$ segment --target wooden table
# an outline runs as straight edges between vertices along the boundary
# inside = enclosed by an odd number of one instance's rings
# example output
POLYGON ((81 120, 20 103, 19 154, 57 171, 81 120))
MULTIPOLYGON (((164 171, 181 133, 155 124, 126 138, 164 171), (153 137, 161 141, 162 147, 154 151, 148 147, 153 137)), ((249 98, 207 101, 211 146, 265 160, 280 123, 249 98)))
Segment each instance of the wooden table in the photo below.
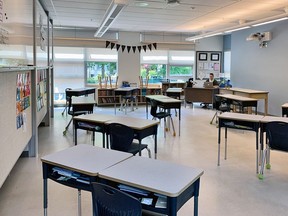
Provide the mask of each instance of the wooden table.
POLYGON ((215 96, 220 97, 226 99, 228 106, 237 104, 237 105, 241 107, 241 112, 244 113, 244 108, 247 107, 255 107, 255 112, 257 115, 257 107, 258 99, 247 97, 237 95, 229 94, 218 94, 215 96))
POLYGON ((264 101, 264 115, 268 115, 268 91, 254 90, 250 89, 238 88, 234 88, 226 89, 221 88, 220 90, 220 94, 232 94, 247 97, 258 99, 263 99, 264 101))
POLYGON ((254 131, 256 134, 256 172, 258 175, 259 169, 259 155, 259 151, 258 136, 260 125, 260 120, 265 116, 259 115, 254 115, 238 113, 226 112, 224 112, 218 116, 219 120, 218 137, 218 166, 220 166, 220 153, 221 133, 221 128, 224 127, 225 129, 225 156, 224 158, 226 161, 227 157, 227 128, 237 129, 242 130, 254 131))
POLYGON ((198 215, 198 201, 200 178, 203 174, 203 170, 158 160, 153 160, 146 158, 135 156, 113 166, 108 169, 99 172, 99 179, 109 184, 123 184, 144 190, 150 192, 151 197, 156 198, 158 193, 168 198, 167 199, 167 204, 166 208, 156 208, 150 205, 142 205, 143 209, 171 216, 176 216, 178 211, 190 198, 194 196, 194 216, 198 215))
POLYGON ((185 101, 184 99, 185 108, 186 106, 186 102, 191 102, 193 107, 193 103, 197 102, 211 104, 213 105, 215 101, 215 94, 219 94, 219 88, 213 88, 195 87, 191 87, 193 88, 188 87, 184 89, 185 101))
POLYGON ((90 191, 90 183, 96 181, 96 178, 99 172, 112 166, 134 155, 128 153, 101 148, 88 145, 78 145, 73 147, 45 156, 41 158, 43 170, 43 187, 44 209, 44 215, 47 216, 48 198, 48 186, 47 182, 48 178, 54 181, 64 185, 78 189, 78 215, 81 215, 81 190, 85 190, 90 191), (59 168, 67 172, 73 172, 73 177, 67 180, 61 180, 61 175, 56 173, 52 168, 59 168))
POLYGON ((167 96, 161 95, 147 95, 145 96, 146 100, 146 117, 148 120, 148 103, 149 103, 151 99, 156 101, 158 106, 163 109, 168 110, 169 113, 171 109, 178 109, 179 111, 178 117, 179 119, 179 135, 180 137, 181 125, 181 100, 175 99, 167 96))

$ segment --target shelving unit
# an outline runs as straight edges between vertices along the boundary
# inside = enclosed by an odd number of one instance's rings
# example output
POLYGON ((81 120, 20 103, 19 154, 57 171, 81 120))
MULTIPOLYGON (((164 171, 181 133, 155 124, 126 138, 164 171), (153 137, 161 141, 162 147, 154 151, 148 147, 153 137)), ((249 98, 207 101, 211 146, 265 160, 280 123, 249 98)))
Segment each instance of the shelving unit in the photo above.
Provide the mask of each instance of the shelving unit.
MULTIPOLYGON (((101 88, 97 89, 97 105, 100 106, 110 106, 114 105, 114 92, 115 88, 101 88)), ((158 95, 162 94, 162 90, 161 87, 146 87, 148 88, 143 87, 138 90, 138 104, 143 104, 146 102, 145 97, 145 95, 158 95)), ((116 105, 120 104, 119 97, 120 96, 116 96, 116 105)))
MULTIPOLYGON (((114 105, 114 92, 115 88, 100 88, 96 90, 98 91, 97 94, 97 105, 99 106, 114 105)), ((116 99, 117 103, 119 103, 119 96, 117 96, 116 99)))

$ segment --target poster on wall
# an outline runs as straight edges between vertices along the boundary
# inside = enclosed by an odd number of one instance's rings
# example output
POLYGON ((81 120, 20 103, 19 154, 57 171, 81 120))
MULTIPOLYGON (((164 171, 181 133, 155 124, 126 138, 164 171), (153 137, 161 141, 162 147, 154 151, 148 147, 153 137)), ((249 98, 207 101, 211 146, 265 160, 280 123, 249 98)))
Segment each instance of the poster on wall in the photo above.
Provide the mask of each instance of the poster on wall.
POLYGON ((222 52, 218 51, 197 51, 196 54, 196 79, 201 80, 205 80, 209 78, 209 74, 212 73, 213 73, 215 78, 220 78, 222 75, 221 67, 222 59, 222 52))
POLYGON ((17 73, 16 90, 16 128, 18 129, 23 127, 24 131, 26 127, 26 115, 25 110, 30 107, 31 84, 30 76, 30 72, 20 72, 22 73, 17 73))
POLYGON ((37 71, 37 85, 36 89, 37 105, 37 110, 39 111, 45 106, 46 102, 46 79, 47 81, 46 74, 46 70, 44 69, 37 71))

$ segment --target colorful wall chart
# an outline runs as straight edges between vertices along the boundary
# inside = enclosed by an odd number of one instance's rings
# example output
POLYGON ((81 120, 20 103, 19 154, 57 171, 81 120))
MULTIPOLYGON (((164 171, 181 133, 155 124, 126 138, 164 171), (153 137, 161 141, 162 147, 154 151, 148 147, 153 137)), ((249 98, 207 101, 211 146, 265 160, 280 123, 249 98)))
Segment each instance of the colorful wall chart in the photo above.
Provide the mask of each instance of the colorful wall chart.
POLYGON ((24 127, 25 129, 26 119, 26 115, 25 111, 30 105, 31 85, 30 72, 20 72, 22 73, 17 73, 16 93, 16 125, 17 129, 24 127))

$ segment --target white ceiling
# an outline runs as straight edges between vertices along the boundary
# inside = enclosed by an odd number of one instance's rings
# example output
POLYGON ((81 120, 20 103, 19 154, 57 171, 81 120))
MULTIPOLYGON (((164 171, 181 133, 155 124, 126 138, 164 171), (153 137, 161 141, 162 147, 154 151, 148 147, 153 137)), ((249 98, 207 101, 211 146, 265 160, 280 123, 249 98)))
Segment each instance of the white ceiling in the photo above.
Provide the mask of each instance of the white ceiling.
MULTIPOLYGON (((180 5, 172 7, 167 5, 166 0, 128 0, 128 4, 119 15, 110 28, 110 30, 114 30, 146 32, 179 32, 195 34, 216 31, 220 29, 234 27, 240 23, 253 21, 285 13, 283 8, 288 7, 288 0, 180 0, 180 5), (140 3, 148 3, 146 7, 140 6, 140 3)), ((112 0, 42 0, 42 2, 54 20, 54 26, 71 27, 84 27, 95 28, 95 32, 100 24, 106 10, 110 4, 112 0)))

